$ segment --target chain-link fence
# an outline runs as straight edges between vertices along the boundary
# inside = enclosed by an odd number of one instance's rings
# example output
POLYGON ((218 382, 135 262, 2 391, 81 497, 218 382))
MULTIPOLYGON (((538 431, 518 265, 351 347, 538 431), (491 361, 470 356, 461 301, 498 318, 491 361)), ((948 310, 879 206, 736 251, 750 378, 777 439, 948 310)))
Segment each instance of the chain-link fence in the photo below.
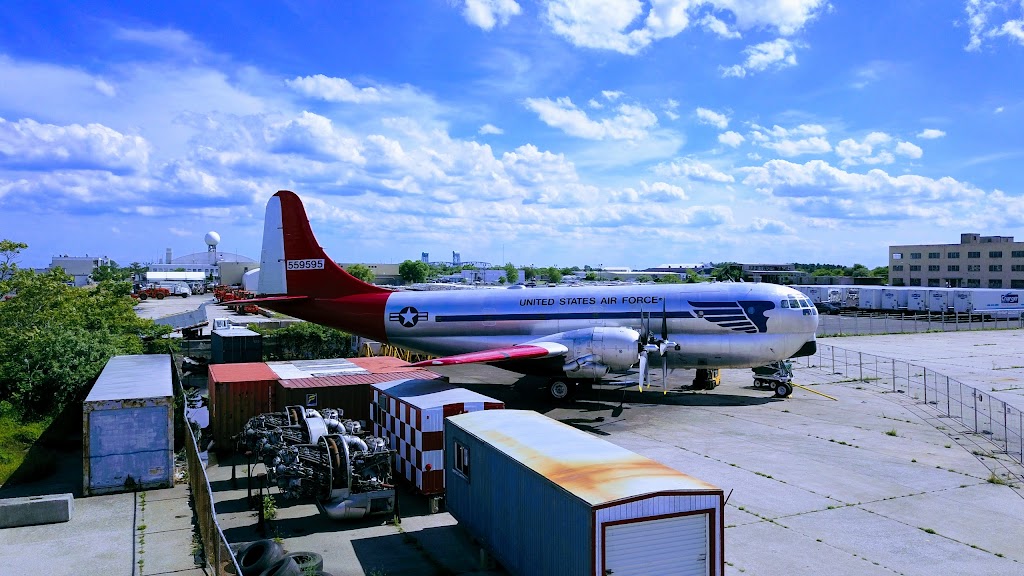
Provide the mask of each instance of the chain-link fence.
POLYGON ((926 405, 942 416, 958 420, 963 426, 994 443, 997 452, 1002 452, 1024 466, 1024 412, 994 397, 988 391, 983 391, 930 369, 910 363, 819 343, 816 355, 806 358, 807 366, 883 388, 893 393, 902 393, 915 401, 926 405))
POLYGON ((818 337, 831 336, 926 332, 935 331, 960 331, 1006 329, 1018 329, 1024 327, 1024 318, 1019 316, 999 318, 973 313, 920 313, 916 314, 908 312, 891 313, 869 312, 845 312, 838 315, 819 314, 818 337))
POLYGON ((185 447, 188 470, 188 479, 193 501, 194 509, 202 541, 202 545, 207 564, 212 567, 214 574, 218 576, 228 575, 236 576, 242 573, 230 549, 222 530, 217 521, 213 494, 191 425, 187 425, 185 447))

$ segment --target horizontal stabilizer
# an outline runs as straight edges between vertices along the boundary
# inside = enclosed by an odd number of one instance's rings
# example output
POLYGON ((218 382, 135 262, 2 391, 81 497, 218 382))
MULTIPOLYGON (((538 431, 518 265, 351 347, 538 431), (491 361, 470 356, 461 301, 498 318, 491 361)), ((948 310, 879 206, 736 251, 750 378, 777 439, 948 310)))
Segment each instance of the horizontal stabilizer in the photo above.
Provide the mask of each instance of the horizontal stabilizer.
POLYGON ((510 346, 432 359, 411 364, 415 367, 447 366, 463 364, 501 362, 509 360, 553 357, 567 354, 568 348, 562 344, 547 342, 542 342, 523 345, 510 346))

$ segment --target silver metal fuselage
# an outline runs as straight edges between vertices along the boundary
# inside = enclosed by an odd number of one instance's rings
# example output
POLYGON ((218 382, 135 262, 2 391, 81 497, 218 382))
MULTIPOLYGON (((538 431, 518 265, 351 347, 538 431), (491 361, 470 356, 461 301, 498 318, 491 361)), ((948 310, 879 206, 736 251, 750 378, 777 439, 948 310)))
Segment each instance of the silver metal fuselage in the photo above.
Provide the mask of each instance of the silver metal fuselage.
POLYGON ((457 292, 397 292, 388 297, 385 314, 385 331, 392 344, 434 355, 446 356, 543 340, 547 336, 574 330, 601 327, 629 327, 643 333, 645 323, 651 334, 661 337, 663 312, 667 324, 669 341, 677 344, 667 354, 669 368, 730 368, 758 366, 793 356, 814 338, 819 316, 813 306, 791 307, 793 300, 806 300, 802 294, 784 286, 762 283, 726 283, 655 285, 595 286, 512 289, 485 289, 457 292))

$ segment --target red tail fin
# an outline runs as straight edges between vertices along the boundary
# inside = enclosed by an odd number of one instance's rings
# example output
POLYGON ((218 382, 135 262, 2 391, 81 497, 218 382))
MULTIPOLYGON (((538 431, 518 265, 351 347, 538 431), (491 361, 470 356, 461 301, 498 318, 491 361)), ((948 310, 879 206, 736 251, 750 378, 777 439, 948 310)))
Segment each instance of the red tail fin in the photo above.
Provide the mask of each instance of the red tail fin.
POLYGON ((364 282, 350 275, 328 257, 317 241, 312 231, 302 202, 296 194, 290 191, 283 190, 276 193, 267 203, 259 284, 260 294, 276 294, 299 295, 321 298, 331 298, 362 294, 388 292, 390 291, 364 282))

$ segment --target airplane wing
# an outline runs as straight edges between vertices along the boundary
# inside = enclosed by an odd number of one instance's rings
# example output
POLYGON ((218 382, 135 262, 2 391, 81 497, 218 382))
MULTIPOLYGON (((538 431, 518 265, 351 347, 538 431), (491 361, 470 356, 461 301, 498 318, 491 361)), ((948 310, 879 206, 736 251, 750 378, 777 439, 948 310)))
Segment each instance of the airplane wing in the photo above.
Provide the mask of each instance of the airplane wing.
POLYGON ((271 302, 293 301, 306 300, 310 299, 310 296, 300 295, 282 295, 278 296, 272 296, 262 297, 240 300, 233 300, 221 302, 220 304, 231 306, 236 305, 259 304, 271 302))
POLYGON ((444 357, 414 363, 412 366, 419 367, 444 366, 463 364, 495 362, 518 359, 545 358, 563 355, 568 352, 568 348, 562 344, 550 342, 535 342, 528 344, 510 346, 444 357))

